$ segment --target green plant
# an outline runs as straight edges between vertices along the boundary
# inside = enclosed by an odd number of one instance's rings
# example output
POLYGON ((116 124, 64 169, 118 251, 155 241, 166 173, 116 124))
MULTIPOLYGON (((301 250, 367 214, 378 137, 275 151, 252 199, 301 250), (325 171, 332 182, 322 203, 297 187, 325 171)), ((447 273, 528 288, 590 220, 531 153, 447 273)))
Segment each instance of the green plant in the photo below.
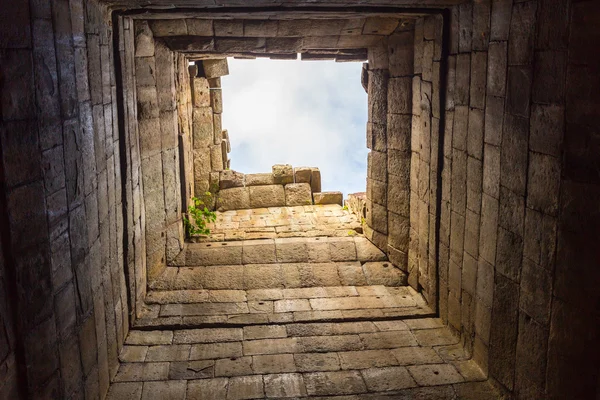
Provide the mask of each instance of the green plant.
POLYGON ((345 205, 341 208, 345 211, 348 211, 348 206, 345 205))
POLYGON ((183 215, 184 226, 188 237, 199 235, 209 235, 211 230, 206 227, 208 223, 216 221, 216 213, 207 208, 206 204, 212 196, 210 192, 206 192, 202 199, 195 197, 192 198, 193 204, 189 206, 187 215, 183 215))

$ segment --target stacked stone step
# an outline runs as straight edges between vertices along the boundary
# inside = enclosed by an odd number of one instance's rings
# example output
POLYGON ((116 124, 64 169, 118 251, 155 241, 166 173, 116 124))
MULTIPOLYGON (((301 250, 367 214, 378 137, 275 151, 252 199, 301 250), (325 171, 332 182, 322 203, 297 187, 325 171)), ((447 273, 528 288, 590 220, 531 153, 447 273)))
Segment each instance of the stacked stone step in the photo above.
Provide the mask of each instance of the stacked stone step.
POLYGON ((328 398, 342 394, 348 399, 377 398, 433 399, 460 398, 497 399, 502 397, 460 345, 460 339, 449 331, 439 319, 425 318, 416 320, 365 321, 340 323, 297 323, 292 321, 278 325, 201 329, 131 331, 119 356, 121 364, 108 394, 107 400, 127 400, 145 398, 209 399, 286 398, 328 398))
POLYGON ((302 238, 304 237, 249 240, 225 242, 189 243, 173 262, 174 266, 199 266, 282 263, 287 262, 297 263, 302 262, 358 261, 362 262, 375 261, 387 261, 387 256, 367 239, 361 236, 356 237, 324 237, 302 238))

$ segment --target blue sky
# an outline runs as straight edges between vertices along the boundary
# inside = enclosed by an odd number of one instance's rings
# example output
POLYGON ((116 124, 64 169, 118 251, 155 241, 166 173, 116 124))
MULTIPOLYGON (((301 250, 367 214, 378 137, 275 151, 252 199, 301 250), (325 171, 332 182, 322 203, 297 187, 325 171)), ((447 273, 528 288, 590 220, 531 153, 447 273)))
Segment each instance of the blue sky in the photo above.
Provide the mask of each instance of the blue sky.
POLYGON ((360 81, 361 63, 338 63, 331 61, 286 61, 262 59, 252 60, 238 60, 229 58, 229 75, 222 78, 223 98, 223 129, 228 129, 231 143, 231 169, 245 173, 270 172, 272 164, 287 163, 295 167, 308 166, 320 167, 323 191, 342 191, 345 198, 348 193, 365 191, 367 150, 366 145, 367 97, 360 81))

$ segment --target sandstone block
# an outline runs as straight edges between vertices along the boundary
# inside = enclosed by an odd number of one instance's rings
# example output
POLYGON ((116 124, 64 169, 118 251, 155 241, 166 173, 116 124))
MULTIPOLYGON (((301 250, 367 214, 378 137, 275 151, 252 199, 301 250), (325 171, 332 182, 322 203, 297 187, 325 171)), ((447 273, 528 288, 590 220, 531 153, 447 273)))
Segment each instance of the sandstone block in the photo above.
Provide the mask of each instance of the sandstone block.
POLYGON ((221 156, 223 164, 223 168, 225 169, 229 169, 230 167, 230 161, 232 161, 228 158, 227 147, 227 142, 224 140, 222 140, 221 145, 221 156))
POLYGON ((248 187, 249 193, 250 208, 277 207, 285 206, 285 193, 283 185, 274 185, 253 186, 248 187))
POLYGON ((170 20, 169 18, 164 20, 150 20, 149 23, 155 37, 174 36, 184 36, 188 34, 187 30, 187 26, 185 21, 176 19, 170 20))
POLYGON ((198 36, 213 36, 213 23, 211 20, 199 19, 186 19, 185 22, 187 26, 187 30, 189 35, 198 36))
MULTIPOLYGON (((213 113, 213 143, 215 144, 219 144, 223 141, 222 140, 226 139, 225 134, 227 132, 222 130, 222 114, 217 113, 213 113)), ((227 143, 228 141, 228 136, 227 138, 227 143)))
POLYGON ((310 183, 311 179, 312 171, 311 173, 311 168, 307 167, 298 167, 294 169, 294 173, 295 183, 310 183))
POLYGON ((136 21, 135 26, 135 57, 149 57, 154 56, 155 49, 152 31, 150 29, 147 21, 136 21))
POLYGON ((204 107, 200 108, 193 109, 193 145, 194 149, 198 149, 207 147, 211 145, 213 141, 213 117, 211 109, 208 107, 204 107))
POLYGON ((229 74, 228 68, 227 59, 216 59, 212 60, 203 60, 203 66, 206 78, 215 78, 225 76, 229 74))
POLYGON ((222 151, 222 146, 220 145, 212 145, 214 146, 210 146, 211 160, 211 167, 213 171, 220 171, 224 169, 224 165, 222 151))
POLYGON ((374 245, 370 241, 364 237, 360 236, 354 238, 355 243, 357 260, 362 262, 375 261, 385 261, 386 259, 385 253, 384 253, 374 245))
POLYGON ((191 265, 207 266, 226 265, 240 265, 242 262, 242 258, 243 246, 241 242, 223 243, 219 244, 205 243, 189 244, 186 250, 186 264, 191 265))
POLYGON ((210 91, 207 79, 201 77, 199 78, 194 78, 193 82, 192 101, 193 107, 210 107, 210 91))
POLYGON ((294 178, 293 169, 291 165, 287 164, 277 164, 272 167, 272 172, 274 179, 275 184, 283 184, 283 185, 294 182, 294 178))
POLYGON ((221 190, 218 195, 217 202, 217 209, 225 211, 228 210, 242 209, 246 209, 250 208, 250 198, 248 189, 244 187, 235 187, 237 188, 232 188, 221 190))
POLYGON ((319 169, 315 167, 316 168, 311 168, 311 189, 313 193, 316 192, 321 192, 321 176, 320 171, 319 169))
POLYGON ((367 262, 362 267, 368 283, 370 285, 399 286, 407 285, 407 275, 389 262, 367 262))
POLYGON ((308 205, 312 204, 312 194, 310 185, 307 183, 291 183, 285 185, 285 204, 288 206, 308 205))
POLYGON ((220 171, 219 176, 219 185, 220 189, 226 189, 236 187, 244 187, 244 174, 236 171, 230 170, 226 170, 224 171, 220 171))
POLYGON ((255 174, 246 174, 246 186, 275 185, 274 177, 272 173, 257 173, 255 174))
POLYGON ((313 193, 314 204, 322 205, 325 204, 337 204, 341 206, 343 203, 343 196, 342 192, 320 192, 316 193, 313 193))

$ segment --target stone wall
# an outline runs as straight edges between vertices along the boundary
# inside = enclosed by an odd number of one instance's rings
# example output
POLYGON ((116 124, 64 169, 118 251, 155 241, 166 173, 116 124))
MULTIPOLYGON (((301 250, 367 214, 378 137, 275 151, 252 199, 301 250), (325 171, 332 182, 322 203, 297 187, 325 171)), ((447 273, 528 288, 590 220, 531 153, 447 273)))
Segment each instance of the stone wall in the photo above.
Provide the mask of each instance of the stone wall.
POLYGON ((187 69, 176 55, 159 40, 155 40, 147 21, 135 21, 135 76, 140 153, 141 160, 145 217, 146 251, 146 264, 149 280, 163 273, 166 264, 177 255, 183 246, 183 231, 181 215, 182 203, 182 186, 180 180, 180 141, 180 130, 185 139, 187 131, 178 127, 187 121, 180 116, 188 110, 184 96, 178 104, 176 93, 177 85, 175 77, 179 75, 177 69, 187 69))
POLYGON ((274 165, 271 173, 244 174, 230 170, 212 174, 214 183, 218 189, 216 193, 216 208, 220 211, 255 208, 295 206, 306 205, 338 204, 342 206, 343 196, 341 192, 321 192, 321 175, 319 169, 314 167, 301 167, 293 168, 290 164, 274 165))
MULTIPOLYGON (((8 279, 10 305, 18 317, 12 329, 7 325, 12 315, 6 307, 1 310, 8 340, 19 369, 21 396, 32 398, 99 398, 105 394, 118 366, 118 354, 129 328, 127 292, 125 282, 125 257, 133 257, 134 249, 124 250, 124 221, 121 173, 121 139, 118 133, 117 79, 113 72, 113 37, 105 9, 95 1, 57 0, 50 2, 32 2, 20 1, 4 4, 0 29, 1 100, 0 149, 2 164, 1 180, 3 279, 8 279)), ((10 352, 1 356, 4 362, 0 398, 17 398, 10 377, 15 370, 10 352)), ((6 304, 6 292, 2 291, 2 304, 6 304)))
POLYGON ((592 43, 598 42, 599 3, 591 1, 546 0, 517 2, 500 1, 465 3, 452 9, 449 29, 450 35, 446 93, 439 260, 440 316, 461 334, 465 345, 482 368, 505 388, 520 398, 591 398, 598 386, 598 295, 597 286, 600 280, 597 252, 592 238, 598 237, 600 202, 597 128, 600 101, 597 92, 600 61, 592 43))
POLYGON ((367 147, 371 149, 368 157, 366 215, 365 235, 376 245, 388 254, 390 261, 412 277, 411 283, 417 290, 416 270, 410 275, 408 259, 409 251, 409 228, 412 224, 410 210, 411 129, 411 116, 415 111, 411 108, 414 70, 413 64, 414 52, 413 42, 415 25, 413 20, 388 37, 377 46, 369 48, 369 57, 367 77, 368 104, 367 147))
MULTIPOLYGON (((227 59, 215 59, 197 63, 190 67, 191 75, 193 114, 193 122, 192 127, 193 141, 194 196, 204 200, 206 192, 216 193, 217 187, 211 187, 211 173, 218 173, 230 167, 230 161, 228 155, 230 148, 228 133, 222 129, 222 102, 221 77, 228 74, 227 59)), ((214 197, 209 207, 214 207, 214 197)))
POLYGON ((412 83, 412 113, 410 179, 410 233, 408 259, 409 282, 415 288, 422 288, 424 296, 434 309, 437 305, 437 282, 438 276, 436 242, 438 238, 436 221, 438 213, 438 197, 443 196, 438 190, 440 127, 442 112, 440 105, 440 71, 442 52, 442 41, 443 23, 441 14, 419 19, 416 24, 414 34, 414 75, 412 83))

